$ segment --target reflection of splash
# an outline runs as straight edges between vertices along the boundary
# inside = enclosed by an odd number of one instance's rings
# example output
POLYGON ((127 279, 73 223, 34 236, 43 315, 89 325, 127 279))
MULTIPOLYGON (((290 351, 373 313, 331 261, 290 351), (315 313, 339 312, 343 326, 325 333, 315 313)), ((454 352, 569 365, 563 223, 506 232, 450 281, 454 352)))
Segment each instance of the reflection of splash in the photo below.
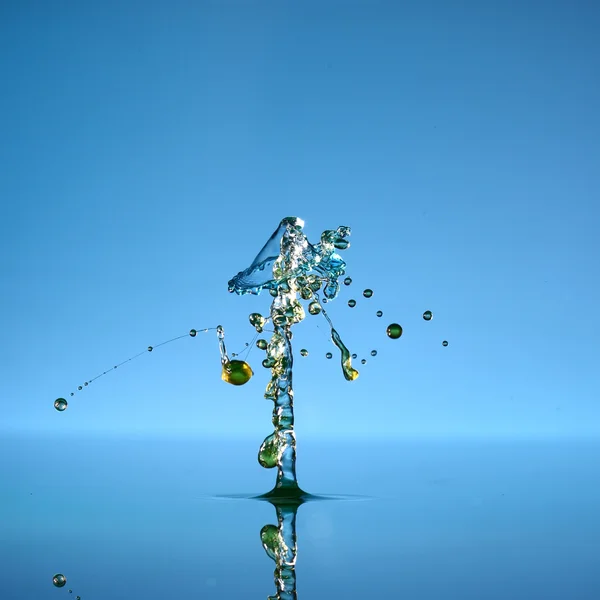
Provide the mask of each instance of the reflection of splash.
MULTIPOLYGON (((291 343, 292 335, 291 327, 304 319, 305 313, 300 299, 308 300, 314 297, 318 300, 318 293, 322 288, 325 299, 335 299, 339 290, 338 278, 345 273, 345 263, 336 252, 349 247, 350 228, 342 226, 322 233, 320 243, 313 245, 309 243, 302 230, 304 222, 296 217, 289 217, 282 220, 279 226, 248 268, 229 281, 228 291, 240 294, 259 294, 262 289, 268 289, 273 297, 269 318, 274 326, 274 333, 266 348, 267 356, 262 365, 271 369, 272 376, 265 390, 265 398, 274 401, 272 421, 275 428, 273 433, 266 437, 259 450, 258 459, 262 467, 278 469, 275 488, 266 496, 281 498, 299 498, 306 494, 298 486, 295 469, 295 443, 292 377, 293 356, 291 343)), ((325 313, 332 330, 332 340, 342 353, 342 368, 346 379, 354 380, 359 372, 352 368, 350 354, 325 313)), ((261 332, 266 319, 253 312, 249 321, 261 332)))

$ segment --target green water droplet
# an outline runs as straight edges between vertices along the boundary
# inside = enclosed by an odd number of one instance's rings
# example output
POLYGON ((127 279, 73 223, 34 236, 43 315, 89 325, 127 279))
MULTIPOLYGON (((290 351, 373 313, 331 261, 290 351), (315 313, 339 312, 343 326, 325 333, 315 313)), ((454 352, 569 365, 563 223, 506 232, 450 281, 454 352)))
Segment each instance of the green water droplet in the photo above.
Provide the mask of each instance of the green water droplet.
POLYGON ((252 376, 253 372, 249 365, 245 361, 235 360, 231 360, 223 363, 222 368, 222 380, 233 385, 239 386, 248 382, 252 376))
POLYGON ((147 350, 149 351, 147 352, 151 352, 153 351, 153 347, 152 346, 148 346, 147 350))
POLYGON ((66 578, 63 574, 59 573, 53 576, 53 582, 54 586, 59 588, 63 587, 66 583, 67 579, 66 578))
POLYGON ((322 309, 318 301, 314 301, 309 304, 308 309, 309 313, 312 315, 316 315, 320 313, 322 309))
POLYGON ((255 327, 256 330, 260 332, 266 321, 266 320, 263 316, 258 313, 251 313, 249 316, 249 321, 252 326, 255 327))
POLYGON ((388 336, 392 339, 398 339, 402 334, 402 328, 399 324, 395 323, 388 325, 386 332, 388 336))
POLYGON ((303 348, 300 351, 301 356, 305 357, 308 356, 309 353, 308 350, 307 350, 303 348))
POLYGON ((62 398, 59 398, 55 400, 54 405, 55 409, 60 412, 64 411, 67 408, 68 404, 66 399, 62 398))
POLYGON ((275 360, 271 357, 267 358, 265 358, 262 362, 262 366, 266 368, 272 368, 275 364, 275 360))
POLYGON ((300 293, 301 297, 305 300, 308 300, 313 297, 313 291, 310 287, 306 286, 306 287, 301 288, 300 293))
POLYGON ((382 317, 383 315, 383 311, 379 310, 378 310, 376 314, 377 317, 382 317))
POLYGON ((266 350, 268 345, 266 340, 264 339, 258 339, 256 343, 257 347, 262 350, 266 350))
POLYGON ((373 291, 370 289, 365 289, 363 292, 363 296, 366 298, 371 298, 373 294, 373 291))
POLYGON ((352 279, 350 277, 346 277, 344 280, 344 284, 347 286, 348 286, 352 283, 352 279))
POLYGON ((442 343, 443 346, 446 347, 448 346, 448 341, 444 340, 442 343))
POLYGON ((433 315, 431 311, 428 310, 423 313, 423 319, 427 321, 430 321, 433 317, 433 315))
POLYGON ((326 358, 329 359, 333 358, 332 357, 332 353, 331 352, 327 352, 326 354, 326 358))
POLYGON ((265 438, 259 450, 258 459, 259 464, 265 468, 273 468, 277 466, 280 452, 279 441, 275 432, 265 438))
POLYGON ((364 364, 362 365, 366 364, 367 360, 365 359, 361 359, 361 364, 364 364))
MULTIPOLYGON (((278 562, 278 552, 281 546, 281 541, 279 531, 277 526, 271 524, 267 524, 261 529, 260 534, 261 542, 266 553, 270 558, 276 562, 278 562)), ((275 598, 272 595, 271 598, 275 598)))
POLYGON ((191 329, 189 333, 189 334, 191 337, 195 337, 197 335, 197 331, 195 329, 191 329))
POLYGON ((352 355, 352 359, 356 359, 357 358, 357 354, 355 353, 353 354, 352 355))
POLYGON ((356 306, 356 301, 354 299, 350 299, 349 301, 348 299, 348 306, 352 308, 356 306))
POLYGON ((372 355, 370 356, 376 356, 377 354, 377 350, 372 350, 370 354, 372 355))

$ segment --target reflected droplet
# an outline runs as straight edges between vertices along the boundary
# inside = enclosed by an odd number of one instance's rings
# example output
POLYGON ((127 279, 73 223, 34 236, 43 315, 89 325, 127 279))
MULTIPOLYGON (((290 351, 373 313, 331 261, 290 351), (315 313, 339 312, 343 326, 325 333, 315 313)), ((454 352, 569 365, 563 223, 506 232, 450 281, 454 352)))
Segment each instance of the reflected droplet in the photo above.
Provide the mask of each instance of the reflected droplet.
POLYGON ((62 398, 59 398, 55 400, 54 405, 55 409, 60 412, 64 411, 67 408, 68 404, 66 399, 62 398))
POLYGON ((195 329, 191 329, 189 333, 189 334, 191 337, 195 337, 197 335, 197 331, 195 329))
POLYGON ((361 364, 364 364, 362 365, 366 364, 367 360, 365 359, 361 359, 361 364))
POLYGON ((331 352, 327 352, 326 354, 326 358, 329 359, 333 358, 332 357, 332 353, 331 352))
POLYGON ((351 308, 356 306, 356 301, 354 299, 350 299, 348 302, 348 306, 351 307, 351 308))
POLYGON ((357 354, 355 353, 353 354, 352 355, 352 359, 356 359, 357 358, 357 354))
POLYGON ((370 356, 374 356, 373 357, 377 355, 377 350, 372 350, 370 354, 372 355, 370 356))
POLYGON ((423 319, 427 321, 429 321, 432 319, 433 315, 431 311, 428 310, 423 313, 423 319))
POLYGON ((147 352, 152 352, 153 348, 152 346, 148 346, 147 350, 149 351, 147 352))
POLYGON ((301 356, 305 357, 308 356, 309 352, 305 349, 304 348, 300 350, 300 352, 301 356))
POLYGON ((388 326, 386 332, 388 336, 392 339, 398 339, 402 334, 402 328, 399 324, 393 323, 388 326))
POLYGON ((312 301, 308 306, 308 310, 311 315, 316 315, 320 313, 322 309, 318 301, 312 301))
POLYGON ((383 311, 379 310, 378 310, 376 314, 377 317, 382 317, 383 315, 383 311))
POLYGON ((350 277, 346 277, 344 280, 344 284, 347 286, 348 286, 352 283, 352 279, 350 277))
POLYGON ((266 340, 264 339, 258 339, 256 343, 257 347, 262 350, 266 350, 268 345, 266 340))
POLYGON ((366 298, 371 298, 373 294, 373 291, 370 289, 365 289, 363 292, 363 296, 366 298))
POLYGON ((59 587, 59 588, 64 586, 65 585, 67 580, 65 576, 64 575, 59 573, 60 574, 55 574, 53 577, 53 582, 54 586, 59 587))
POLYGON ((248 382, 252 376, 253 372, 249 365, 245 361, 235 360, 231 360, 223 363, 222 368, 222 380, 233 385, 242 385, 248 382))
POLYGON ((446 347, 448 346, 448 341, 444 340, 442 343, 443 346, 446 347))

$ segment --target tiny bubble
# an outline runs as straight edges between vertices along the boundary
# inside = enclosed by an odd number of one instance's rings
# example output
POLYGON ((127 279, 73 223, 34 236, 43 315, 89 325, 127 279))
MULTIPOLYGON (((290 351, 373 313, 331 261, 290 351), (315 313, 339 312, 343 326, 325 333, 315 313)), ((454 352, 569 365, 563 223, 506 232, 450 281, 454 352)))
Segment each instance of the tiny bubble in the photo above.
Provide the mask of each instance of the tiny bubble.
POLYGON ((355 353, 353 354, 352 355, 352 359, 356 359, 357 358, 357 354, 355 353))
POLYGON ((249 346, 249 342, 246 342, 245 345, 247 348, 249 346))
POLYGON ((71 392, 70 395, 73 396, 74 396, 74 392, 71 392))
POLYGON ((81 391, 83 389, 81 385, 79 387, 78 385, 78 390, 81 391))
POLYGON ((364 364, 362 365, 366 364, 367 360, 366 359, 362 359, 361 362, 361 364, 364 364))
POLYGON ((448 341, 444 340, 442 343, 443 346, 446 347, 448 346, 448 341))
POLYGON ((88 381, 84 382, 84 386, 88 386, 90 384, 87 382, 88 381))
POLYGON ((300 351, 301 356, 305 357, 309 354, 307 350, 303 348, 300 351))

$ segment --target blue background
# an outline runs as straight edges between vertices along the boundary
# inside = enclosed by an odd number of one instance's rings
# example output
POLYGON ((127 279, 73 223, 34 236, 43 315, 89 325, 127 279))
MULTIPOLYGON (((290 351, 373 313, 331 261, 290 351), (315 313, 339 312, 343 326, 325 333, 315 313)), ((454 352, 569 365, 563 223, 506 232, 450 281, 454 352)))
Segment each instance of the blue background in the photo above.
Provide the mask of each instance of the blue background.
MULTIPOLYGON (((350 225, 352 248, 342 253, 354 282, 326 309, 349 349, 368 360, 356 382, 345 382, 323 318, 310 316, 295 328, 294 390, 300 483, 312 492, 377 494, 367 474, 381 460, 391 497, 406 499, 397 444, 477 444, 470 461, 514 441, 522 463, 540 466, 527 441, 568 449, 581 461, 600 432, 599 304, 598 265, 600 117, 600 9, 595 2, 321 2, 257 1, 35 2, 25 0, 0 4, 0 267, 3 281, 0 358, 2 366, 0 434, 8 460, 2 468, 4 559, 46 590, 50 565, 25 566, 7 540, 42 534, 57 511, 76 549, 86 540, 82 523, 96 523, 84 477, 100 477, 98 484, 118 505, 119 487, 98 465, 92 473, 69 463, 85 447, 93 465, 118 455, 126 467, 137 453, 161 443, 217 444, 221 471, 186 472, 174 445, 165 451, 174 480, 203 476, 206 493, 262 492, 271 487, 274 476, 257 465, 256 449, 270 431, 271 406, 261 398, 269 375, 260 365, 262 353, 251 344, 248 359, 256 375, 240 389, 221 382, 217 340, 213 330, 155 349, 70 396, 79 385, 148 347, 195 329, 224 325, 228 350, 239 353, 254 336, 247 314, 268 311, 270 296, 240 297, 227 293, 227 280, 249 264, 284 216, 301 216, 309 240, 317 242, 322 230, 350 225), (371 456, 352 473, 309 481, 325 451, 328 463, 343 452, 318 450, 324 442, 344 444, 349 456, 371 456), (37 490, 52 508, 35 528, 25 500, 42 471, 60 488, 37 490), (384 328, 393 321, 405 328, 400 340, 387 339, 384 328), (55 412, 52 402, 61 395, 70 401, 65 413, 55 412), (375 290, 371 300, 361 297, 366 286, 375 290), (423 310, 433 310, 432 322, 422 320, 423 310), (117 453, 114 440, 131 443, 117 453), (73 501, 81 522, 69 515, 73 501)), ((550 484, 538 488, 541 504, 583 516, 575 498, 562 502, 550 484)), ((266 573, 255 593, 270 594, 269 562, 257 546, 261 521, 251 536, 266 573)), ((237 504, 227 525, 235 532, 256 504, 237 504)), ((479 495, 490 483, 479 474, 456 493, 479 495)), ((593 498, 598 483, 592 470, 577 483, 593 498)), ((107 596, 86 579, 79 590, 83 598, 107 596)), ((155 451, 147 450, 144 474, 152 482, 155 451)), ((569 469, 556 467, 557 487, 567 486, 569 469)), ((472 523, 465 529, 481 542, 481 527, 472 523)), ((598 527, 597 513, 588 513, 586 528, 598 527)), ((544 598, 561 587, 547 579, 544 598)), ((533 511, 523 510, 521 527, 530 522, 533 511)), ((456 583, 456 597, 467 598, 467 589, 456 583)), ((524 496, 531 477, 518 478, 524 496)), ((142 483, 126 483, 133 498, 142 483)), ((507 534, 506 544, 514 550, 520 542, 507 534)))

